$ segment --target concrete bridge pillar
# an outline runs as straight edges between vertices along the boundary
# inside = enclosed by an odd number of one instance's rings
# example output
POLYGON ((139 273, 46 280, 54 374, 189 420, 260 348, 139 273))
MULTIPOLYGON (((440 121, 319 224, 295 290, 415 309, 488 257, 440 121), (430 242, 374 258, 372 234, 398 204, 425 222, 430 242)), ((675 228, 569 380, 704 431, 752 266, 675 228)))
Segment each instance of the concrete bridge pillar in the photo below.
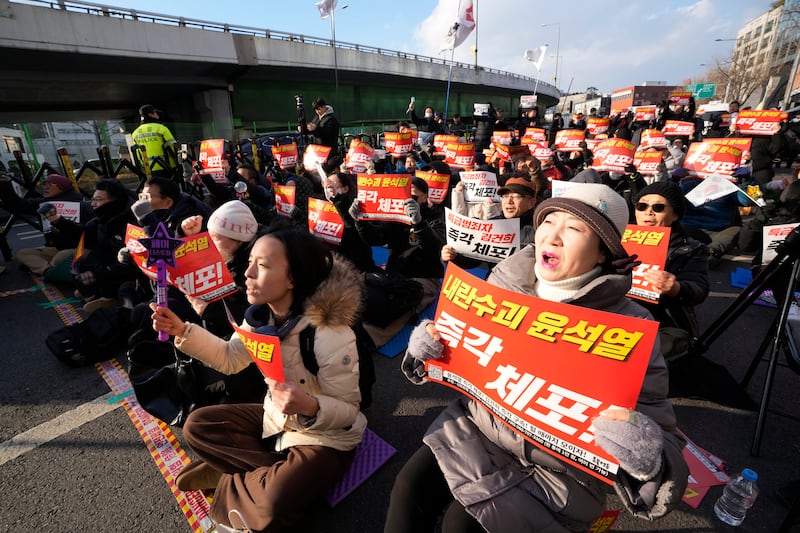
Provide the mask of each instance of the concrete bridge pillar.
POLYGON ((221 89, 214 89, 197 93, 194 97, 194 108, 201 122, 203 139, 220 138, 229 139, 233 139, 233 124, 232 111, 229 92, 221 89))

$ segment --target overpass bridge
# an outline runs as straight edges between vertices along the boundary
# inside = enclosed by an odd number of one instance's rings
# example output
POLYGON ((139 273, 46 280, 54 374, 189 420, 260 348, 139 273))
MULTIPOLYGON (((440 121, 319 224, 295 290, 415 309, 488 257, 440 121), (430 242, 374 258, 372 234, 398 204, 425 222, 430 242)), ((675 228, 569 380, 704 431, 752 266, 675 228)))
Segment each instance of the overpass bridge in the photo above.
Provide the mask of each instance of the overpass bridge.
MULTIPOLYGON (((0 0, 0 122, 20 122, 108 119, 138 121, 137 110, 142 103, 152 103, 166 111, 166 118, 178 138, 239 137, 271 130, 282 130, 298 120, 294 95, 303 93, 308 101, 317 96, 325 96, 345 125, 392 123, 403 118, 409 96, 414 95, 419 103, 444 110, 449 62, 436 58, 266 29, 225 24, 77 1, 57 0, 0 0)), ((520 95, 533 93, 535 78, 483 67, 455 62, 452 69, 449 114, 471 115, 473 103, 490 101, 501 109, 516 111, 520 95)), ((542 106, 555 105, 560 95, 555 86, 539 80, 537 92, 542 106)))

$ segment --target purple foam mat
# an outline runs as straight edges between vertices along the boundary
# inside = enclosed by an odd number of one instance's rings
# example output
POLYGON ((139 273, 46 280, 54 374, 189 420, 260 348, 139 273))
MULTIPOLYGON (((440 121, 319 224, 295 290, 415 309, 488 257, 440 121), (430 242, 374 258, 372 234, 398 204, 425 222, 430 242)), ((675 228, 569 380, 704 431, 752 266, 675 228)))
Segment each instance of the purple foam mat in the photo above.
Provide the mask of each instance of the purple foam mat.
POLYGON ((350 467, 340 482, 326 495, 326 500, 331 507, 335 506, 364 482, 396 453, 397 450, 369 429, 365 429, 361 442, 356 449, 356 454, 350 467))

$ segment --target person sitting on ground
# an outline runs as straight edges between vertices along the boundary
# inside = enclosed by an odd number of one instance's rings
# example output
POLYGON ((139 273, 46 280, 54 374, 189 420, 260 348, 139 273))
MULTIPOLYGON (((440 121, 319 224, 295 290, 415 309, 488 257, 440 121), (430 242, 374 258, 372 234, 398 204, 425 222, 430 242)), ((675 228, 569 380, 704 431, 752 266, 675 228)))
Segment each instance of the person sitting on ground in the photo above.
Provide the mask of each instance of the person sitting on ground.
MULTIPOLYGON (((45 204, 53 205, 53 202, 70 202, 79 204, 79 222, 85 224, 94 216, 91 206, 85 199, 81 193, 75 190, 69 178, 58 174, 48 174, 43 183, 43 197, 33 198, 21 198, 15 193, 10 175, 6 173, 0 173, 0 201, 5 209, 14 214, 35 217, 40 215, 44 218, 51 209, 44 209, 45 213, 39 213, 39 209, 45 204)), ((45 246, 20 249, 15 255, 21 266, 38 275, 43 275, 57 266, 65 266, 73 255, 81 235, 66 234, 49 224, 44 232, 45 246)), ((71 279, 70 275, 65 279, 71 279)))
POLYGON ((760 209, 756 210, 754 215, 743 225, 740 231, 738 241, 738 247, 740 251, 754 255, 750 268, 757 271, 762 265, 763 241, 763 226, 787 224, 800 222, 800 181, 794 180, 782 191, 777 201, 773 203, 769 203, 760 209))
POLYGON ((697 337, 700 333, 694 308, 704 302, 709 292, 708 269, 709 252, 707 246, 689 236, 680 223, 686 207, 683 194, 676 184, 669 182, 656 182, 643 188, 634 199, 636 224, 640 226, 667 227, 671 228, 667 257, 663 270, 648 270, 643 276, 650 289, 659 295, 659 301, 655 303, 640 301, 638 302, 650 311, 661 326, 662 353, 668 362, 687 353, 689 337, 697 337), (686 333, 674 332, 672 328, 678 328, 686 333))
MULTIPOLYGON (((682 220, 682 225, 696 238, 702 242, 706 239, 710 254, 709 268, 715 269, 720 266, 722 256, 734 248, 736 239, 742 225, 742 219, 739 212, 739 207, 752 204, 743 192, 733 192, 722 197, 706 202, 699 206, 694 206, 691 202, 687 202, 685 215, 682 220)), ((681 191, 686 195, 704 180, 702 178, 689 176, 682 179, 679 184, 681 191)), ((738 170, 734 172, 734 178, 739 177, 738 170)))
MULTIPOLYGON (((417 452, 407 461, 394 481, 384 533, 416 533, 434 530, 443 511, 442 531, 585 531, 605 509, 604 482, 540 449, 499 421, 480 403, 463 395, 452 402, 429 427, 417 452)), ((604 184, 583 184, 567 189, 562 197, 548 199, 536 208, 534 243, 496 265, 487 282, 500 287, 544 299, 641 318, 652 318, 646 310, 625 296, 631 285, 632 262, 619 241, 629 219, 626 202, 604 184)), ((664 516, 680 503, 687 483, 688 469, 682 454, 684 442, 677 429, 675 415, 668 397, 668 371, 656 340, 635 410, 609 408, 593 421, 596 442, 620 463, 619 480, 614 486, 624 506, 636 516, 651 520, 664 516)), ((443 343, 432 321, 424 321, 413 330, 402 365, 403 374, 416 385, 427 381, 424 361, 442 357, 443 343)))
MULTIPOLYGON (((360 398, 356 338, 351 327, 358 315, 363 295, 361 280, 349 262, 325 251, 313 237, 296 229, 272 227, 255 239, 246 274, 248 308, 242 329, 279 337, 284 382, 266 378, 269 390, 262 404, 231 404, 208 406, 193 411, 186 420, 182 436, 200 460, 186 467, 175 479, 180 490, 215 489, 211 513, 219 531, 229 527, 243 527, 253 531, 278 531, 302 520, 303 514, 341 479, 352 461, 367 423, 359 408, 360 398), (313 375, 302 362, 299 333, 310 325, 316 326, 314 348, 320 371, 313 375)), ((226 342, 195 324, 184 322, 169 310, 153 304, 153 328, 174 335, 175 347, 223 373, 235 373, 253 362, 238 334, 226 342)))
POLYGON ((181 225, 186 218, 201 214, 206 221, 212 210, 210 206, 182 192, 175 182, 165 178, 155 177, 145 183, 138 200, 131 207, 139 225, 150 235, 156 228, 157 222, 163 222, 167 230, 175 237, 183 236, 181 225))
POLYGON ((235 170, 231 168, 227 158, 222 158, 222 166, 229 184, 225 185, 216 182, 212 175, 206 174, 201 175, 202 181, 211 196, 212 206, 217 207, 232 199, 237 199, 248 202, 255 215, 262 223, 267 224, 275 214, 275 196, 270 183, 266 180, 262 180, 255 168, 247 164, 239 164, 235 170))
POLYGON ((361 208, 358 199, 354 199, 349 209, 349 213, 362 240, 371 246, 387 246, 388 252, 386 271, 415 280, 423 287, 423 297, 416 307, 405 312, 386 326, 378 327, 370 322, 374 310, 366 309, 364 317, 364 326, 378 347, 382 346, 404 327, 411 317, 418 313, 435 300, 439 290, 444 270, 439 258, 441 249, 445 242, 444 227, 444 215, 440 206, 431 206, 428 201, 428 185, 423 179, 414 177, 412 181, 411 190, 412 196, 405 201, 405 213, 409 217, 411 225, 398 222, 372 222, 360 220, 361 208))
POLYGON ((324 185, 326 198, 333 204, 342 219, 344 227, 340 244, 336 246, 330 245, 331 251, 335 251, 352 262, 357 269, 362 272, 373 272, 377 270, 373 257, 371 246, 361 239, 352 217, 349 212, 350 207, 356 198, 357 180, 355 175, 343 172, 339 172, 328 176, 324 185))
POLYGON ((65 234, 69 234, 75 239, 83 238, 84 253, 75 259, 72 268, 78 295, 87 301, 83 309, 90 313, 102 307, 116 306, 119 289, 124 282, 134 280, 138 273, 134 265, 120 263, 117 258, 118 252, 123 245, 127 226, 136 222, 130 210, 131 196, 123 184, 116 179, 101 179, 96 184, 91 201, 94 217, 85 224, 79 224, 57 214, 48 217, 52 225, 65 234))

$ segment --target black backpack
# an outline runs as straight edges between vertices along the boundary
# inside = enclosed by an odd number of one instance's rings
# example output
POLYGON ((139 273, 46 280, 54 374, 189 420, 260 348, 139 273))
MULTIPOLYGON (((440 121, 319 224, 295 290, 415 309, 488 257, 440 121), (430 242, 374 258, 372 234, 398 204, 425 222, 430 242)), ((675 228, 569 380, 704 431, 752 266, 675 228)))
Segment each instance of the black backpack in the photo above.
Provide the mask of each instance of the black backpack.
POLYGON ((46 346, 60 361, 72 367, 78 367, 115 357, 121 354, 126 349, 130 319, 130 310, 123 307, 109 307, 97 309, 82 322, 66 326, 53 332, 46 337, 46 346))
MULTIPOLYGON (((372 402, 372 387, 376 380, 373 355, 376 350, 374 342, 360 322, 352 326, 355 335, 359 361, 359 386, 361 394, 360 409, 369 408, 372 402)), ((316 376, 319 370, 319 365, 316 359, 314 348, 314 341, 316 330, 316 326, 310 325, 300 332, 299 337, 301 354, 304 365, 309 372, 316 376)))

